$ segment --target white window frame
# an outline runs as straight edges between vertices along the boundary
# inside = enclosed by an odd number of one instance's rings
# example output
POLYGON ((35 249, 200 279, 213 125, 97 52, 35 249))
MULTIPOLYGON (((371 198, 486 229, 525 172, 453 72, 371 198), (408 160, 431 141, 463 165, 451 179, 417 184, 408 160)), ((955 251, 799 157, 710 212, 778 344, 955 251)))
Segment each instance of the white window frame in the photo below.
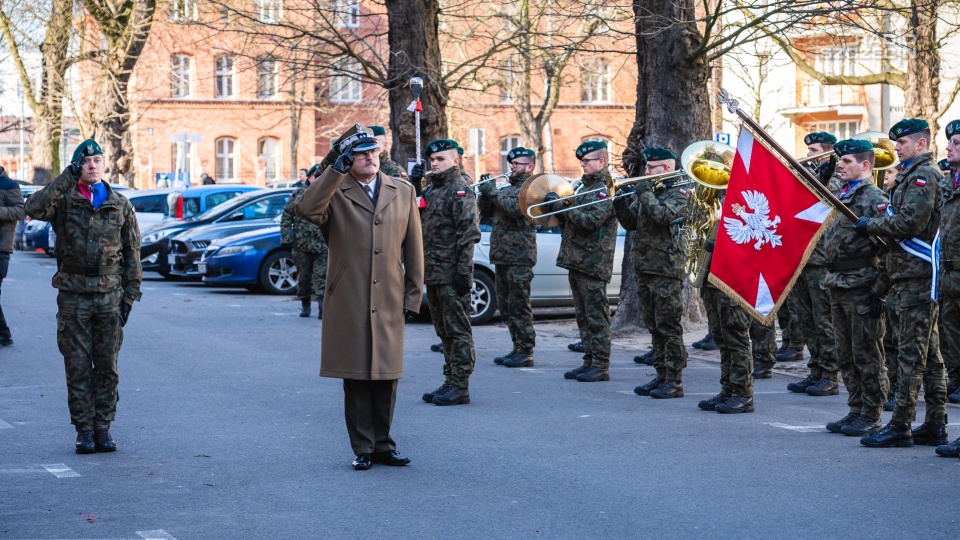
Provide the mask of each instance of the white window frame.
POLYGON ((258 22, 264 24, 276 24, 281 21, 283 14, 283 0, 256 0, 256 13, 258 22))
POLYGON ((220 99, 232 99, 236 98, 236 60, 233 55, 223 54, 215 57, 215 98, 220 99))
POLYGON ((500 172, 504 173, 509 171, 509 164, 507 160, 507 154, 513 149, 522 146, 522 142, 519 135, 511 135, 500 138, 500 172))
POLYGON ((235 182, 238 178, 238 154, 237 156, 238 143, 237 139, 230 137, 222 137, 215 140, 215 172, 217 182, 235 182))
POLYGON ((257 73, 257 95, 258 99, 274 99, 279 95, 278 72, 278 66, 276 58, 270 56, 259 58, 256 63, 257 73))
POLYGON ((362 81, 359 79, 361 71, 359 62, 351 58, 340 62, 339 68, 333 71, 330 82, 330 101, 334 103, 356 103, 362 101, 362 81))
POLYGON ((806 133, 821 132, 825 132, 830 133, 836 136, 838 140, 843 140, 851 138, 855 134, 860 133, 860 122, 856 120, 838 120, 836 121, 811 123, 804 126, 806 133))
POLYGON ((848 47, 833 47, 820 49, 815 56, 815 69, 827 75, 857 76, 859 73, 860 53, 859 46, 856 45, 848 47))
POLYGON ((171 55, 171 96, 174 98, 190 98, 193 93, 193 56, 182 54, 171 55))
POLYGON ((340 28, 360 28, 360 4, 359 0, 336 0, 335 12, 336 14, 336 26, 340 28))
POLYGON ((584 63, 581 69, 582 102, 592 104, 607 104, 612 103, 612 68, 609 62, 602 58, 584 63))
POLYGON ((265 181, 268 182, 278 181, 280 179, 281 151, 281 143, 280 139, 273 137, 264 137, 259 139, 257 145, 258 157, 263 157, 266 165, 265 170, 265 181), (275 154, 271 160, 270 155, 266 153, 269 142, 273 142, 273 150, 275 154))
POLYGON ((168 9, 168 18, 171 23, 179 23, 196 22, 198 19, 198 11, 197 0, 171 0, 168 9))

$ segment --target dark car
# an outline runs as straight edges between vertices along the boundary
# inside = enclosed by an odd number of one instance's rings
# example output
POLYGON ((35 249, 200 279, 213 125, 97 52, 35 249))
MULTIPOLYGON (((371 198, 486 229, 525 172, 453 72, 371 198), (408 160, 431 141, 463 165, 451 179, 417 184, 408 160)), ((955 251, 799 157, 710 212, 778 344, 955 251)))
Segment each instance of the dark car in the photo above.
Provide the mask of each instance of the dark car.
POLYGON ((31 220, 26 222, 22 242, 24 251, 32 251, 41 250, 48 253, 49 247, 49 231, 52 227, 49 222, 40 220, 31 220))
MULTIPOLYGON (((27 223, 32 219, 28 217, 18 221, 15 228, 14 237, 14 250, 21 250, 25 249, 23 236, 27 223)), ((20 188, 23 197, 25 201, 29 196, 42 188, 42 186, 37 186, 30 184, 25 184, 21 183, 20 188)))
POLYGON ((165 222, 142 232, 141 259, 143 271, 157 272, 166 277, 171 277, 171 267, 177 263, 176 255, 170 252, 170 241, 173 236, 194 228, 215 223, 235 222, 273 218, 280 215, 293 189, 262 189, 239 195, 188 220, 165 222))
POLYGON ((270 294, 295 294, 298 278, 298 271, 291 252, 281 244, 280 226, 274 226, 266 229, 252 231, 214 241, 206 250, 198 265, 199 270, 203 273, 203 283, 214 286, 245 287, 252 290, 262 290, 270 294))
POLYGON ((279 222, 279 216, 271 219, 256 219, 213 224, 189 229, 172 237, 170 241, 170 251, 173 264, 170 270, 170 274, 185 279, 193 279, 200 280, 202 276, 197 268, 200 258, 213 241, 246 232, 276 226, 279 222))

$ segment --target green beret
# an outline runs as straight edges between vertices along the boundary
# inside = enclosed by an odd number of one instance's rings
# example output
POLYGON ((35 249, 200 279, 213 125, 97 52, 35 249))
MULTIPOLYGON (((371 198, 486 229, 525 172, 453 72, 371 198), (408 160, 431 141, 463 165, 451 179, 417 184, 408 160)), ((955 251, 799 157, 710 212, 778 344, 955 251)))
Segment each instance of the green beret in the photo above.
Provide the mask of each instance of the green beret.
POLYGON ((384 127, 380 126, 368 126, 368 128, 372 133, 375 136, 385 136, 386 134, 384 127))
POLYGON ((939 160, 938 162, 938 166, 942 172, 950 172, 952 167, 946 158, 939 160))
POLYGON ((827 132, 813 132, 805 136, 804 141, 805 145, 818 144, 837 144, 837 137, 827 132))
POLYGON ((648 147, 643 150, 642 155, 644 162, 666 160, 672 159, 676 160, 677 158, 676 154, 671 149, 660 147, 648 147))
POLYGON ((434 140, 427 144, 423 151, 424 158, 429 158, 434 153, 449 150, 457 150, 459 155, 463 155, 463 150, 455 141, 448 139, 437 139, 439 140, 434 140))
POLYGON ((868 141, 860 139, 849 139, 837 142, 834 146, 834 152, 841 157, 845 155, 861 153, 874 150, 873 145, 868 141))
POLYGON ((947 138, 951 138, 955 134, 960 133, 960 120, 953 120, 947 124, 945 130, 947 138))
POLYGON ((581 159, 586 155, 592 152, 603 149, 607 149, 608 147, 606 143, 602 141, 587 141, 578 146, 576 150, 576 158, 581 159))
POLYGON ((534 151, 521 147, 517 147, 510 150, 507 155, 507 161, 510 162, 517 158, 524 157, 528 157, 532 159, 536 159, 536 154, 534 151))
POLYGON ((77 162, 83 158, 96 155, 103 155, 103 151, 99 144, 92 139, 87 139, 77 146, 72 156, 71 163, 77 162))
POLYGON ((307 171, 306 175, 308 178, 314 176, 318 171, 320 165, 319 164, 315 164, 307 171))
POLYGON ((907 135, 916 133, 925 130, 929 130, 929 125, 926 120, 913 118, 911 119, 904 119, 892 126, 889 132, 890 139, 895 140, 907 135))

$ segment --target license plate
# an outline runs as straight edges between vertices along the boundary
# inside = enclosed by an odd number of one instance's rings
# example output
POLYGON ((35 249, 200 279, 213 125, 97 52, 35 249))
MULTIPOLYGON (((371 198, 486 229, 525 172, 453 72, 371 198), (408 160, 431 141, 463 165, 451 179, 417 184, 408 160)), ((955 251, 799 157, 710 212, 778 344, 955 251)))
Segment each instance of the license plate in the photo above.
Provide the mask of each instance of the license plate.
POLYGON ((204 263, 199 263, 198 266, 198 270, 200 274, 204 274, 205 275, 207 271, 207 265, 204 263))
POLYGON ((176 255, 171 254, 169 255, 168 256, 168 264, 171 265, 176 265, 176 255))

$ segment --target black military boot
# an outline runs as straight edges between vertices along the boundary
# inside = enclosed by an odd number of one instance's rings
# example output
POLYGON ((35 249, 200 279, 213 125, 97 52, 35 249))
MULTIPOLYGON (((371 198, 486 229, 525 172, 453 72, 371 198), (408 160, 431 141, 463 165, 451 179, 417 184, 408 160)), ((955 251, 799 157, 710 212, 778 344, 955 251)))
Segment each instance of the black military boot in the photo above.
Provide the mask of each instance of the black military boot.
POLYGON ((638 356, 633 357, 634 362, 638 364, 646 364, 648 359, 652 359, 655 357, 655 353, 652 349, 645 354, 638 356))
POLYGON ((834 381, 828 378, 821 378, 814 384, 806 388, 806 394, 813 396, 830 396, 839 394, 839 386, 837 381, 834 381))
POLYGON ((444 393, 435 395, 433 399, 433 404, 440 406, 466 404, 470 404, 470 397, 468 388, 463 388, 453 385, 449 385, 448 390, 444 393))
POLYGON ((576 379, 580 374, 584 373, 589 370, 589 367, 585 365, 582 365, 572 370, 568 371, 564 373, 564 378, 568 380, 572 380, 576 379))
POLYGON ((935 423, 926 421, 916 429, 912 430, 913 440, 914 444, 918 445, 933 446, 938 446, 947 444, 949 442, 946 422, 942 423, 935 423))
POLYGON ((582 342, 583 341, 579 341, 575 343, 568 344, 568 349, 574 352, 580 353, 584 353, 585 352, 585 348, 582 342))
POLYGON ((948 444, 938 446, 935 451, 939 455, 943 457, 960 457, 960 437, 958 439, 948 444))
POLYGON ((791 383, 787 385, 787 389, 791 392, 800 393, 806 393, 806 389, 811 386, 815 384, 819 379, 813 375, 809 375, 801 381, 791 383))
POLYGON ((494 358, 494 363, 498 365, 503 365, 506 361, 511 359, 517 355, 518 351, 514 348, 511 352, 499 357, 494 358))
POLYGON ((873 434, 883 427, 880 418, 872 418, 860 415, 853 422, 843 426, 841 429, 841 433, 850 436, 859 436, 861 437, 873 434))
POLYGON ((778 355, 785 351, 788 347, 789 346, 787 342, 783 342, 780 347, 776 350, 776 354, 778 355))
POLYGON ((110 433, 108 428, 102 429, 94 429, 94 436, 95 448, 97 452, 114 452, 117 448, 116 444, 110 433))
POLYGON ((803 353, 802 348, 798 349, 792 346, 789 346, 781 352, 776 355, 776 360, 780 362, 794 362, 803 360, 803 353))
POLYGON ((440 395, 444 393, 448 390, 451 385, 445 381, 442 385, 432 392, 423 394, 422 397, 423 402, 432 403, 435 396, 440 395))
POLYGON ((657 388, 650 392, 650 396, 657 399, 663 399, 680 398, 684 396, 682 382, 670 380, 672 381, 666 381, 657 388))
POLYGON ((301 311, 299 316, 305 318, 310 316, 311 312, 311 303, 309 299, 301 299, 301 311))
POLYGON ((698 404, 698 408, 708 411, 714 411, 716 406, 717 405, 724 402, 728 400, 731 396, 721 392, 717 395, 709 399, 700 401, 698 404))
POLYGON ((318 303, 318 317, 317 315, 318 320, 322 320, 323 310, 324 300, 319 298, 318 303))
POLYGON ((438 352, 442 353, 443 351, 442 343, 437 343, 439 344, 432 344, 429 349, 433 352, 438 352))
POLYGON ((94 432, 91 430, 81 430, 77 432, 77 437, 75 447, 77 454, 88 454, 95 453, 96 449, 94 441, 94 432))
POLYGON ((890 412, 894 410, 896 405, 896 401, 895 397, 892 397, 883 403, 883 405, 884 411, 890 412))
POLYGON ((654 366, 656 363, 656 357, 654 356, 650 356, 646 358, 645 357, 644 363, 645 365, 650 366, 654 366))
POLYGON ((704 337, 699 340, 692 343, 691 346, 694 348, 698 349, 702 349, 703 343, 708 340, 712 340, 712 335, 708 332, 704 337))
POLYGON ((772 366, 765 366, 758 362, 755 364, 755 368, 753 372, 753 379, 768 379, 772 378, 772 366))
POLYGON ((635 387, 634 391, 637 395, 642 396, 649 396, 651 392, 657 388, 666 381, 658 377, 652 378, 652 380, 645 384, 635 387))
POLYGON ((749 413, 754 412, 754 405, 752 397, 744 397, 734 396, 736 397, 731 397, 722 403, 717 404, 714 409, 718 413, 726 414, 749 413))
POLYGON ((719 346, 716 344, 714 336, 711 334, 707 334, 700 343, 700 349, 706 351, 715 351, 719 349, 719 346))
POLYGON ((832 433, 842 433, 843 426, 844 427, 851 424, 861 417, 858 413, 851 412, 839 420, 827 423, 825 428, 832 433))
POLYGON ((610 379, 608 368, 602 368, 598 366, 592 366, 592 367, 576 376, 576 380, 580 382, 594 382, 609 381, 610 379))
POLYGON ((951 403, 960 403, 960 389, 958 389, 958 390, 948 395, 948 401, 951 403))
POLYGON ((509 368, 528 367, 534 366, 534 359, 532 354, 517 352, 514 356, 503 363, 504 366, 509 368))
POLYGON ((872 434, 864 437, 860 440, 861 444, 868 447, 877 448, 904 447, 912 447, 914 444, 911 427, 909 423, 891 420, 888 424, 879 430, 872 434))

